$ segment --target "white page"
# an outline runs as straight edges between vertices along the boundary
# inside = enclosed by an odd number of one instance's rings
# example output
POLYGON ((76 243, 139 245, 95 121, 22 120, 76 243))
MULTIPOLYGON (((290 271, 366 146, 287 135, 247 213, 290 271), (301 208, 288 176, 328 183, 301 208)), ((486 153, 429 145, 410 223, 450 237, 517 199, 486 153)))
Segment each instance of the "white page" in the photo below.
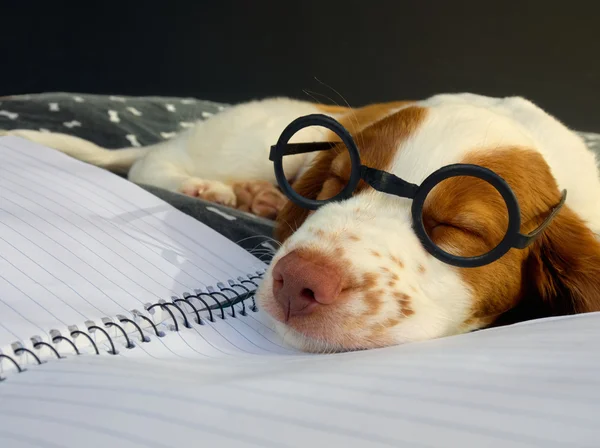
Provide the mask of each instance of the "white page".
POLYGON ((246 358, 228 357, 206 360, 128 360, 118 357, 82 357, 49 363, 12 376, 0 384, 0 446, 102 447, 106 446, 133 447, 213 446, 226 447, 304 447, 308 446, 389 447, 597 447, 600 436, 600 313, 553 319, 549 319, 391 348, 336 355, 271 357, 258 355, 246 358))
MULTIPOLYGON (((14 137, 0 138, 0 349, 10 352, 9 344, 38 335, 48 340, 48 331, 57 329, 64 333, 71 324, 83 330, 86 320, 102 326, 101 318, 119 314, 131 318, 131 309, 144 310, 145 304, 169 300, 184 293, 264 270, 265 264, 221 235, 135 185, 105 170, 83 163, 51 149, 14 137)), ((159 318, 167 313, 158 309, 159 318)))

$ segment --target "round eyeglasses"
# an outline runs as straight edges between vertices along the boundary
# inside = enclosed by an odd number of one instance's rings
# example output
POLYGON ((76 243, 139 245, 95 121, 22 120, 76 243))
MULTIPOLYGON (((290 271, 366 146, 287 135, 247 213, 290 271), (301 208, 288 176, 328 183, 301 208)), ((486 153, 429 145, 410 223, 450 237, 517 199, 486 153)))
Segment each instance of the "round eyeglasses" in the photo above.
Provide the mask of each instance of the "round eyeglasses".
POLYGON ((419 185, 410 183, 388 172, 362 165, 358 148, 349 132, 337 120, 325 115, 313 114, 298 118, 290 123, 282 132, 277 142, 271 149, 269 158, 274 164, 275 175, 280 188, 287 197, 297 205, 305 209, 314 210, 328 203, 340 201, 351 198, 361 179, 377 191, 412 200, 411 212, 414 230, 425 249, 439 260, 453 266, 467 268, 478 267, 492 263, 504 255, 512 248, 523 249, 529 246, 543 231, 549 225, 566 201, 566 190, 562 191, 561 200, 536 229, 527 234, 520 233, 521 221, 520 209, 516 196, 506 181, 490 169, 478 165, 468 164, 454 164, 445 166, 433 172, 419 185), (426 228, 423 218, 423 207, 428 196, 435 187, 448 179, 467 176, 477 178, 490 184, 499 194, 505 203, 508 214, 508 222, 505 234, 492 249, 484 253, 472 256, 460 256, 443 249, 435 243, 426 228), (341 142, 289 143, 290 139, 302 129, 313 126, 324 127, 335 133, 349 152, 351 169, 348 183, 333 197, 321 200, 305 197, 295 191, 284 173, 283 160, 284 156, 320 151, 330 150, 341 142))

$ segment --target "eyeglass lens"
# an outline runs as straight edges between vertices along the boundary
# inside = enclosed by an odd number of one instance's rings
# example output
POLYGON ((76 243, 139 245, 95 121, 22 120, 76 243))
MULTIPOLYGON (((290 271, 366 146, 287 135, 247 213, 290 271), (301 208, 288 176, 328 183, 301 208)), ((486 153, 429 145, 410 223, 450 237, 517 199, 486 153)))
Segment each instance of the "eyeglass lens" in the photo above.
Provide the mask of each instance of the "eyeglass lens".
POLYGON ((421 212, 426 233, 438 248, 450 255, 464 257, 477 257, 486 254, 496 247, 504 238, 508 230, 508 219, 509 215, 506 203, 496 188, 485 180, 469 176, 453 176, 438 183, 427 195, 421 212))
POLYGON ((306 199, 317 199, 321 201, 325 201, 332 198, 340 192, 349 182, 350 158, 350 150, 333 133, 324 127, 316 126, 309 126, 302 129, 293 135, 288 143, 290 149, 297 143, 310 143, 322 141, 331 141, 329 145, 318 144, 314 147, 319 149, 309 153, 284 155, 282 160, 285 177, 294 191, 306 199), (301 183, 296 182, 299 170, 305 162, 307 157, 312 159, 309 167, 316 165, 315 169, 322 178, 317 180, 318 185, 322 183, 322 188, 317 197, 309 197, 312 189, 308 188, 303 188, 301 183), (340 156, 345 162, 331 166, 330 162, 340 156))

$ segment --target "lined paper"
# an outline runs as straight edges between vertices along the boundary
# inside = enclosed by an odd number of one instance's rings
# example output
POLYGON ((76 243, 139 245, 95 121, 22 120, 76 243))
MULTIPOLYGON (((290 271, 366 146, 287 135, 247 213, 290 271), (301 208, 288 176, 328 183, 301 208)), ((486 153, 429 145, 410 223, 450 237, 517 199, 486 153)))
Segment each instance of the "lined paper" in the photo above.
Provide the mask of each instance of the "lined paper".
POLYGON ((228 358, 205 360, 137 360, 108 357, 81 357, 29 369, 0 385, 0 446, 14 446, 19 434, 45 434, 37 446, 77 446, 163 447, 201 445, 225 447, 294 447, 317 446, 372 447, 446 447, 453 446, 518 447, 597 447, 600 439, 600 355, 600 313, 531 322, 404 346, 337 355, 228 358))
MULTIPOLYGON (((251 311, 248 302, 245 311, 241 304, 235 305, 236 319, 228 309, 224 320, 214 311, 215 322, 196 320, 192 308, 182 304, 189 326, 178 315, 179 331, 172 331, 166 313, 158 317, 160 337, 146 326, 143 341, 136 329, 128 328, 128 336, 136 347, 127 350, 124 337, 111 329, 118 354, 107 355, 107 342, 98 343, 104 356, 75 356, 67 342, 54 345, 65 358, 56 361, 42 349, 48 362, 36 366, 27 354, 14 357, 27 368, 19 374, 2 362, 0 390, 0 447, 164 447, 202 445, 225 447, 294 447, 317 446, 372 447, 444 447, 453 446, 518 447, 597 447, 600 433, 600 313, 539 320, 447 338, 370 351, 330 355, 311 355, 297 352, 275 333, 265 313, 251 311)), ((263 269, 262 263, 218 234, 123 179, 40 146, 14 138, 0 138, 0 347, 10 354, 10 343, 37 335, 48 337, 47 331, 93 320, 102 326, 102 317, 132 316, 131 310, 200 288, 263 269)))
POLYGON ((143 310, 146 304, 169 300, 173 297, 263 270, 264 263, 203 224, 186 215, 137 186, 109 172, 78 161, 58 152, 18 138, 0 137, 0 317, 0 348, 8 353, 8 345, 37 335, 48 340, 48 330, 57 329, 68 335, 67 327, 74 325, 84 330, 86 320, 102 325, 100 318, 121 315, 131 318, 131 309, 143 310))

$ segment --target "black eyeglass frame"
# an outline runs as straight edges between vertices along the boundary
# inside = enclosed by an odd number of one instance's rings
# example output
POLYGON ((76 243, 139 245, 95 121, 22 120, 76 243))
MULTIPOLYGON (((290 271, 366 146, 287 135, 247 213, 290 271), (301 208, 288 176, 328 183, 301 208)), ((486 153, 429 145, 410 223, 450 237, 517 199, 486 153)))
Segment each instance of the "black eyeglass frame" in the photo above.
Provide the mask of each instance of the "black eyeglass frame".
POLYGON ((566 190, 562 191, 561 200, 538 227, 528 234, 520 234, 521 220, 520 208, 516 196, 506 181, 492 170, 481 166, 469 164, 453 164, 445 166, 433 172, 419 185, 410 183, 388 172, 362 165, 358 148, 349 132, 336 120, 328 116, 320 114, 312 114, 295 119, 282 132, 276 144, 271 147, 269 158, 274 164, 275 175, 280 188, 291 201, 303 208, 314 210, 330 202, 336 202, 350 198, 361 179, 377 191, 413 200, 411 210, 414 230, 426 250, 439 260, 453 266, 467 268, 478 267, 492 263, 507 253, 511 248, 524 249, 534 242, 552 221, 566 201, 566 190), (489 183, 499 192, 506 204, 509 219, 505 236, 493 249, 484 254, 471 257, 462 257, 450 254, 444 251, 435 244, 427 233, 423 220, 422 211, 427 196, 434 187, 446 179, 459 176, 468 176, 478 178, 489 183), (299 130, 311 126, 317 126, 327 128, 338 136, 349 151, 351 162, 350 178, 347 185, 334 197, 324 200, 315 200, 303 197, 294 190, 284 174, 283 163, 284 156, 332 149, 338 142, 288 143, 299 130))

